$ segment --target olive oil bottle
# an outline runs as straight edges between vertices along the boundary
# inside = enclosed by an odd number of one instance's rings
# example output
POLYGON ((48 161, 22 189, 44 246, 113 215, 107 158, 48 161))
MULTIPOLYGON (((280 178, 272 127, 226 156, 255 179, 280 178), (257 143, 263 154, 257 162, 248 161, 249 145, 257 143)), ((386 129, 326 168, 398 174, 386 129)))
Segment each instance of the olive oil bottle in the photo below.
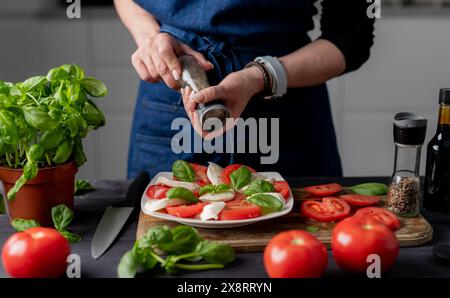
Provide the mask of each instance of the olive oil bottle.
POLYGON ((426 171, 424 185, 423 208, 428 211, 443 213, 450 213, 450 88, 446 89, 441 89, 439 95, 439 105, 440 103, 438 125, 436 134, 429 143, 427 147, 427 154, 426 171))

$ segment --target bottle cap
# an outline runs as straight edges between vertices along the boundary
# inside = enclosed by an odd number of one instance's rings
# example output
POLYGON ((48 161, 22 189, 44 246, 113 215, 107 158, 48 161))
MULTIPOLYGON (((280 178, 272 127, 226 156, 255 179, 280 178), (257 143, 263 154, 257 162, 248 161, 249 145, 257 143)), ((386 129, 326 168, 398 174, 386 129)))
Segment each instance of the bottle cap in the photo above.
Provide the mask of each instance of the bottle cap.
POLYGON ((439 104, 446 105, 450 105, 450 88, 441 88, 439 94, 439 104))
POLYGON ((427 119, 426 119, 420 115, 412 113, 406 113, 402 112, 395 115, 393 128, 394 134, 394 142, 397 143, 407 145, 422 145, 425 139, 426 130, 427 124, 427 119))

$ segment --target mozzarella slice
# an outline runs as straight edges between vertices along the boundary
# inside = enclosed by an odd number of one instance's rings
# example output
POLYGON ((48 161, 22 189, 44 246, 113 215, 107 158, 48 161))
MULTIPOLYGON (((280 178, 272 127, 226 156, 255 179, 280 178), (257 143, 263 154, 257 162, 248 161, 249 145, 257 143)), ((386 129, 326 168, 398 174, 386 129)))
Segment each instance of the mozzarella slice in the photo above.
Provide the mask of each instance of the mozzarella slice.
POLYGON ((157 184, 161 184, 172 187, 183 187, 189 190, 194 192, 198 190, 199 188, 199 186, 197 184, 189 182, 179 181, 169 179, 161 176, 157 178, 156 183, 157 184))
POLYGON ((214 194, 210 193, 207 193, 199 197, 199 200, 205 202, 222 202, 229 201, 233 199, 234 199, 235 195, 233 190, 228 191, 214 194))
POLYGON ((169 205, 168 204, 169 199, 165 198, 166 199, 158 199, 160 200, 155 199, 149 200, 145 203, 144 208, 146 211, 151 212, 157 211, 165 208, 169 205))
POLYGON ((225 207, 227 203, 221 202, 212 202, 204 207, 200 215, 200 219, 203 221, 207 221, 208 220, 213 219, 217 220, 220 213, 225 207))
POLYGON ((213 185, 218 185, 223 183, 221 176, 223 169, 222 167, 210 161, 207 170, 207 176, 210 181, 213 185))
POLYGON ((274 197, 280 201, 283 205, 283 207, 286 203, 286 201, 282 194, 281 194, 277 192, 269 192, 267 193, 263 193, 269 195, 270 195, 274 197))

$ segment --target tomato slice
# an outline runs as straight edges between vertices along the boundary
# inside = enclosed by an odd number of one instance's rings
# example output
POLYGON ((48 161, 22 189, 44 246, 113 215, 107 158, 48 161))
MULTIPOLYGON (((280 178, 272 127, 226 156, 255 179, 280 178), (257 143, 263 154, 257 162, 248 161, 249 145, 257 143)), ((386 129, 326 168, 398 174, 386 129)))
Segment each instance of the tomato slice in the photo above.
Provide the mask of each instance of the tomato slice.
POLYGON ((281 193, 285 199, 287 199, 289 198, 290 190, 288 183, 285 181, 276 181, 272 183, 275 189, 275 191, 281 193))
POLYGON ((229 206, 241 205, 246 204, 244 201, 246 198, 246 197, 243 193, 239 192, 235 192, 235 196, 234 199, 226 202, 226 205, 229 206))
POLYGON ((243 203, 239 205, 227 205, 222 211, 219 215, 219 220, 241 220, 253 218, 261 216, 261 208, 258 206, 251 204, 245 204, 243 203))
POLYGON ((321 197, 333 195, 337 193, 342 189, 341 185, 340 185, 336 183, 332 183, 330 184, 325 184, 306 187, 305 186, 304 190, 316 196, 323 196, 321 197))
POLYGON ((312 200, 308 200, 304 201, 301 207, 301 213, 305 216, 311 219, 321 222, 330 222, 339 220, 348 216, 350 212, 350 206, 343 200, 338 198, 332 197, 326 197, 321 200, 323 201, 312 200))
POLYGON ((161 185, 151 185, 147 190, 146 195, 148 199, 161 199, 166 198, 166 195, 167 191, 172 187, 161 185))
POLYGON ((387 226, 392 230, 396 230, 400 228, 402 226, 401 225, 400 221, 396 215, 387 210, 383 208, 377 207, 368 207, 360 209, 355 213, 355 216, 370 217, 375 219, 379 221, 387 226))
POLYGON ((185 218, 188 218, 193 217, 202 212, 203 209, 206 204, 207 203, 200 202, 199 203, 186 205, 172 206, 167 206, 166 209, 167 213, 173 216, 185 218))
POLYGON ((367 206, 374 205, 379 203, 381 199, 379 196, 370 196, 355 194, 352 194, 348 195, 342 195, 338 197, 344 200, 351 205, 356 206, 367 206))
POLYGON ((199 164, 194 163, 190 163, 190 164, 196 175, 196 183, 200 185, 200 186, 204 186, 208 184, 210 184, 210 182, 207 176, 207 167, 199 164))
POLYGON ((243 166, 247 167, 252 173, 255 173, 256 171, 250 167, 240 164, 233 164, 224 168, 223 172, 222 170, 221 178, 223 182, 223 183, 230 184, 231 184, 230 176, 232 172, 236 171, 238 169, 243 166))

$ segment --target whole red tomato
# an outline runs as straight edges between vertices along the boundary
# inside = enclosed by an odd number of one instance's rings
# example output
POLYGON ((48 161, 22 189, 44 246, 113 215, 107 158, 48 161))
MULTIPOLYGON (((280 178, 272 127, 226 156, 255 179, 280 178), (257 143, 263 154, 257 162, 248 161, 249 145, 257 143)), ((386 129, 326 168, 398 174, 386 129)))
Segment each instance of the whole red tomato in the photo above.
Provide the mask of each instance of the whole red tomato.
POLYGON ((292 230, 279 233, 275 237, 271 239, 264 252, 264 265, 269 276, 273 278, 317 278, 321 276, 327 267, 328 261, 328 255, 325 245, 318 240, 313 236, 307 232, 298 230, 292 230))
POLYGON ((389 228, 380 222, 369 217, 354 217, 345 219, 337 224, 332 233, 332 248, 333 256, 337 264, 344 269, 349 271, 362 273, 366 271, 371 262, 368 262, 367 257, 372 254, 376 254, 380 257, 381 267, 381 273, 387 270, 395 263, 399 250, 399 244, 395 235, 389 228))
POLYGON ((5 270, 10 276, 18 278, 42 278, 59 277, 65 272, 67 264, 67 258, 70 253, 70 247, 68 241, 55 229, 39 227, 34 227, 22 232, 16 233, 9 237, 4 246, 2 252, 2 260, 5 270))

